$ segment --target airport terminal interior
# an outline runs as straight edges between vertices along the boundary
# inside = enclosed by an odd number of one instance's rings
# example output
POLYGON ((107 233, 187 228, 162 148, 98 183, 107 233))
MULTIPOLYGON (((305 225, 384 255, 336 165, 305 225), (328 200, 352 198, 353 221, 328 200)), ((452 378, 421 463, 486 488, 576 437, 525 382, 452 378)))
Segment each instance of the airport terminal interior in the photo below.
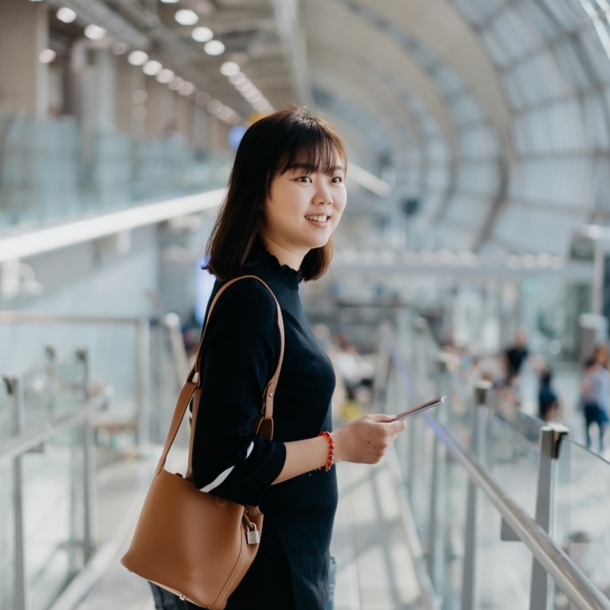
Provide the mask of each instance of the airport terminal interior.
MULTIPOLYGON (((0 575, 0 610, 156 610, 151 586, 118 562, 128 547, 167 435, 177 398, 195 357, 214 277, 206 271, 206 244, 224 198, 234 156, 247 127, 275 111, 299 104, 333 124, 346 144, 348 204, 334 238, 334 258, 322 279, 300 283, 301 301, 312 331, 334 366, 337 382, 331 408, 335 428, 369 413, 397 414, 435 396, 447 396, 444 404, 414 416, 381 462, 372 466, 343 462, 336 465, 340 493, 331 546, 337 572, 327 610, 610 610, 610 383, 608 347, 610 308, 610 3, 606 0, 0 0, 0 575)), ((186 472, 189 422, 184 420, 166 469, 186 472)))

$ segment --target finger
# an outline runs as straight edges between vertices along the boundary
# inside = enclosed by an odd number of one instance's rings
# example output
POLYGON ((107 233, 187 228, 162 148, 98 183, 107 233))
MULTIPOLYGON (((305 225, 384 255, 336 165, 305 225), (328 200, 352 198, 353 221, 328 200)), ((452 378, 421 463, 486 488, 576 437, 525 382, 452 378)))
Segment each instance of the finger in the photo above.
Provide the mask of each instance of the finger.
POLYGON ((375 422, 394 422, 395 420, 395 416, 381 413, 379 414, 373 414, 369 416, 370 419, 375 422))
POLYGON ((402 421, 393 421, 386 424, 391 434, 396 435, 405 430, 406 426, 406 422, 402 421))

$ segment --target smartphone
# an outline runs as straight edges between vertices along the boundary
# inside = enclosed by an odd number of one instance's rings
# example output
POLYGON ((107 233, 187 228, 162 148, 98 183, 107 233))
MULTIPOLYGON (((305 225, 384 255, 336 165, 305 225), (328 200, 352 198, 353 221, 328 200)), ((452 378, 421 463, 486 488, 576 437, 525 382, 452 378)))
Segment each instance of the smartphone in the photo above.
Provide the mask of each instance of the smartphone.
POLYGON ((396 416, 394 421, 405 419, 409 416, 436 406, 440 404, 444 403, 445 396, 439 396, 431 400, 421 404, 396 416))

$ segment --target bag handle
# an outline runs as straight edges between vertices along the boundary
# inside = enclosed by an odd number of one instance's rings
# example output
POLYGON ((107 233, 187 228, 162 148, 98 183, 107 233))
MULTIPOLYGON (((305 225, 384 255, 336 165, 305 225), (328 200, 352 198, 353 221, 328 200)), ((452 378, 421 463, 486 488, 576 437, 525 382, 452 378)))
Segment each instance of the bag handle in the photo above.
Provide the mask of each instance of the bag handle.
MULTIPOLYGON (((196 390, 200 388, 202 377, 200 370, 203 343, 208 327, 212 312, 221 294, 233 284, 238 281, 249 278, 257 280, 267 289, 274 299, 276 306, 277 319, 280 336, 280 354, 276 371, 265 388, 263 406, 260 414, 255 423, 255 432, 265 438, 271 440, 273 436, 273 402, 282 366, 285 347, 285 338, 282 311, 278 301, 274 294, 267 284, 257 276, 251 275, 245 275, 234 279, 226 283, 217 293, 210 306, 202 334, 195 361, 184 386, 179 396, 163 451, 156 472, 157 476, 161 472, 165 465, 168 453, 174 441, 189 404, 196 390), (197 374, 197 379, 195 382, 195 374, 197 374)), ((189 446, 188 468, 186 478, 192 478, 192 455, 195 425, 198 407, 198 400, 194 405, 189 446)))

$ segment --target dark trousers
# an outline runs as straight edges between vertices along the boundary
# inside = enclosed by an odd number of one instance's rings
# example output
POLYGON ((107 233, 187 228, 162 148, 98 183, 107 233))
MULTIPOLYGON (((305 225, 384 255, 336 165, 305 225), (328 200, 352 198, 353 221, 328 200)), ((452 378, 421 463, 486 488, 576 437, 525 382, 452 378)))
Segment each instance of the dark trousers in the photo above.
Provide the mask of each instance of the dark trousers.
MULTIPOLYGON (((179 597, 152 583, 149 583, 152 590, 156 610, 185 610, 185 608, 189 610, 201 610, 198 606, 182 601, 179 597)), ((334 594, 336 575, 336 564, 335 559, 331 557, 331 562, 329 574, 329 592, 330 594, 326 610, 333 610, 334 606, 334 594)), ((290 598, 285 607, 287 609, 294 607, 294 602, 292 598, 292 590, 290 586, 290 598)), ((247 609, 247 599, 242 601, 236 600, 236 603, 243 603, 242 607, 247 609)), ((230 607, 238 608, 240 606, 234 606, 232 598, 230 607)))
POLYGON ((597 404, 584 404, 584 411, 586 426, 586 440, 587 448, 589 448, 591 443, 590 434, 590 428, 593 423, 597 424, 599 431, 599 450, 603 451, 603 438, 608 422, 608 417, 605 411, 597 404))

